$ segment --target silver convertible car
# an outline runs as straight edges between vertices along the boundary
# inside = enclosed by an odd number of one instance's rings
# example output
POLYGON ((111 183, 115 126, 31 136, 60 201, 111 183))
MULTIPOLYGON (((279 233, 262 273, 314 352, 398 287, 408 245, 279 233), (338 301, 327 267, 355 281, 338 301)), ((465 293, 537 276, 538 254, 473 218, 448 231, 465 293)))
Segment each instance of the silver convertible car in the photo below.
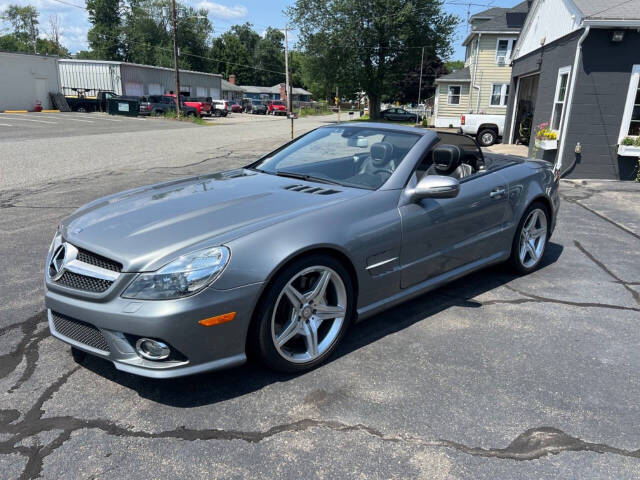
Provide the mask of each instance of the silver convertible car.
POLYGON ((118 370, 155 378, 175 377, 242 364, 249 354, 273 369, 292 372, 313 368, 330 357, 352 322, 367 317, 488 265, 506 261, 522 275, 537 269, 555 224, 558 207, 558 176, 548 162, 495 156, 486 158, 473 139, 465 136, 386 124, 352 122, 327 126, 311 131, 244 168, 142 187, 102 198, 85 205, 61 223, 49 249, 45 273, 47 314, 52 335, 71 345, 76 355, 89 353, 111 361, 118 370))

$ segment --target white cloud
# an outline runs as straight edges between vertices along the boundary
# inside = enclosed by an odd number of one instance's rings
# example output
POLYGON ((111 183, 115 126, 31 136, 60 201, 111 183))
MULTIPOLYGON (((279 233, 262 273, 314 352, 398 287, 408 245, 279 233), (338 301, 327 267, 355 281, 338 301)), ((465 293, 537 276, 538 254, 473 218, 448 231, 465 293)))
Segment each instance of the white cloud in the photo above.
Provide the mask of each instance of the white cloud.
POLYGON ((196 4, 196 8, 207 10, 214 18, 229 19, 234 19, 246 17, 248 14, 248 10, 245 6, 239 5, 229 7, 218 3, 204 0, 196 4))

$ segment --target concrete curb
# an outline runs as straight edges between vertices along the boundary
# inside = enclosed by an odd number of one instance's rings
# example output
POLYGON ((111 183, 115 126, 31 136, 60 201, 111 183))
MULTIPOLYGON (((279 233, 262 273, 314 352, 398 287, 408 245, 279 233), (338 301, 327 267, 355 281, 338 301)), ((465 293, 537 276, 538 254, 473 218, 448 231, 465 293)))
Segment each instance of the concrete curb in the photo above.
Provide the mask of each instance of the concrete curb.
POLYGON ((28 110, 4 110, 3 113, 7 114, 16 113, 28 113, 28 110))

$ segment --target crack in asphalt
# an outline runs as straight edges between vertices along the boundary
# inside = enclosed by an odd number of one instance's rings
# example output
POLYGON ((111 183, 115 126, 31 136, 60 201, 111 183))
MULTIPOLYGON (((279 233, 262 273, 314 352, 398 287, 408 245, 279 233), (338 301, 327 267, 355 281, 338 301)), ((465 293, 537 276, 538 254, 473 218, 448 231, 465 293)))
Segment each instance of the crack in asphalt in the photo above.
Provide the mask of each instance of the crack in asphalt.
POLYGON ((607 267, 604 263, 599 260, 592 254, 578 241, 574 240, 574 244, 583 254, 603 271, 611 277, 618 283, 622 285, 626 290, 630 292, 636 303, 640 304, 640 294, 635 289, 631 288, 629 284, 620 278, 607 267))
POLYGON ((615 305, 616 304, 607 304, 591 302, 576 302, 565 300, 545 297, 522 291, 510 285, 505 285, 503 286, 513 292, 528 298, 508 300, 492 300, 481 303, 485 305, 498 304, 513 304, 536 303, 549 303, 558 304, 575 307, 592 308, 602 308, 618 310, 636 311, 640 313, 640 308, 615 305))
MULTIPOLYGON (((39 326, 44 326, 46 322, 45 312, 40 312, 18 325, 14 324, 6 327, 6 331, 17 328, 21 329, 23 334, 22 338, 14 350, 6 354, 0 356, 0 378, 4 378, 14 371, 24 358, 26 361, 26 367, 24 372, 14 385, 9 389, 8 393, 11 393, 18 388, 32 375, 36 368, 37 361, 39 356, 37 347, 40 341, 49 336, 48 328, 43 328, 38 330, 39 326)), ((5 331, 0 331, 1 335, 5 331)))
POLYGON ((609 218, 605 215, 587 206, 580 202, 580 200, 585 200, 590 198, 594 194, 582 197, 569 196, 565 194, 560 194, 560 196, 563 200, 568 202, 579 206, 616 227, 621 230, 639 240, 640 240, 640 235, 623 225, 609 218))

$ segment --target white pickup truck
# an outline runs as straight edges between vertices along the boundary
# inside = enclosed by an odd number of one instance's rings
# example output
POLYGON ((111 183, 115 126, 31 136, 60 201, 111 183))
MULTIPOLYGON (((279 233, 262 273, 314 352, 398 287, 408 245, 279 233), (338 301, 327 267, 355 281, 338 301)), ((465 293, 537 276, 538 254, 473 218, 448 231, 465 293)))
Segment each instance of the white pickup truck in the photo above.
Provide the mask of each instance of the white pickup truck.
POLYGON ((462 133, 469 135, 475 136, 479 145, 486 147, 495 144, 503 135, 505 119, 505 115, 468 114, 461 115, 461 125, 460 129, 462 133))

